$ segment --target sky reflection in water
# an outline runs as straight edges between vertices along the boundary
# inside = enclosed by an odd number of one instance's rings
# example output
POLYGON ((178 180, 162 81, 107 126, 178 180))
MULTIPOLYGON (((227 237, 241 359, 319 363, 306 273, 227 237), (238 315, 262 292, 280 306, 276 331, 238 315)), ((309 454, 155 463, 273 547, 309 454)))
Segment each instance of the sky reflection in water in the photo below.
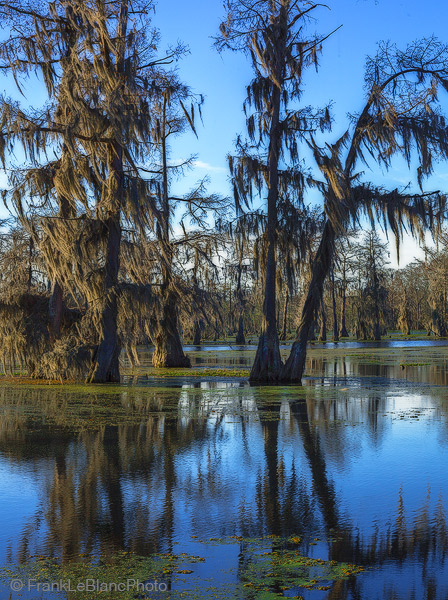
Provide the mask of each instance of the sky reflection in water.
MULTIPOLYGON (((356 563, 372 568, 353 579, 337 583, 327 592, 301 592, 305 598, 377 599, 408 598, 447 599, 448 579, 446 524, 448 445, 446 370, 446 347, 412 348, 408 352, 418 352, 420 365, 413 354, 367 354, 361 357, 315 352, 308 365, 309 378, 303 387, 252 388, 242 381, 187 382, 177 378, 162 387, 146 386, 144 376, 137 379, 138 387, 99 388, 89 393, 81 388, 27 388, 8 386, 0 387, 0 513, 3 517, 0 538, 2 561, 24 561, 30 554, 60 555, 65 561, 82 552, 110 553, 123 548, 142 554, 171 551, 205 556, 207 561, 200 566, 203 576, 229 582, 235 579, 242 550, 238 544, 223 546, 198 543, 211 537, 302 534, 304 541, 303 550, 312 556, 356 563)), ((219 356, 216 351, 197 353, 195 364, 213 366, 219 356)), ((247 359, 247 351, 221 356, 220 365, 247 359)))

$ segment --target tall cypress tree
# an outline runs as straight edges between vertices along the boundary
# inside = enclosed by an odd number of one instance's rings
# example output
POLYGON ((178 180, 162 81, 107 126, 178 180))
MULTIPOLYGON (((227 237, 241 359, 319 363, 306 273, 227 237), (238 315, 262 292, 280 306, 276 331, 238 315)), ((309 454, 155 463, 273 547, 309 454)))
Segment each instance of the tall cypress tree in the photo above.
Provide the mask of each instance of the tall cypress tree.
POLYGON ((315 3, 287 0, 264 0, 241 3, 236 0, 227 0, 227 20, 221 24, 221 37, 216 41, 219 49, 229 48, 242 51, 250 56, 255 77, 248 87, 245 106, 249 142, 238 142, 238 155, 230 158, 230 168, 233 180, 237 212, 251 205, 255 195, 266 195, 267 213, 263 252, 263 281, 264 289, 263 318, 257 352, 250 376, 251 381, 274 382, 278 380, 282 366, 279 345, 276 310, 276 273, 280 194, 290 186, 300 193, 303 182, 298 166, 298 140, 308 131, 326 127, 330 120, 328 110, 321 111, 296 106, 302 92, 302 78, 307 67, 317 64, 317 53, 321 40, 306 35, 306 27, 309 16, 321 5, 315 3))

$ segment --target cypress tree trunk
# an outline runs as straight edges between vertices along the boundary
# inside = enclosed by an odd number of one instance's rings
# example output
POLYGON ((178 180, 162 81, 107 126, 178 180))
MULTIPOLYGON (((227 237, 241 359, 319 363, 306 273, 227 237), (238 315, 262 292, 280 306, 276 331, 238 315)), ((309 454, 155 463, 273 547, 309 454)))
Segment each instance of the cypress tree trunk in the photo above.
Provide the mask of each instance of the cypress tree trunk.
POLYGON ((339 341, 339 334, 337 316, 337 310, 335 292, 335 285, 334 274, 333 269, 331 274, 332 284, 332 299, 333 321, 333 341, 335 342, 339 341))
POLYGON ((106 224, 108 231, 105 269, 106 271, 104 291, 105 296, 100 325, 100 341, 87 382, 93 383, 120 382, 119 364, 119 356, 121 349, 118 333, 117 320, 118 312, 116 287, 118 283, 119 263, 119 256, 121 237, 120 212, 118 211, 107 219, 106 224))
POLYGON ((322 342, 327 340, 326 325, 326 313, 325 308, 323 302, 322 303, 321 309, 320 330, 318 340, 318 341, 322 341, 322 342))
POLYGON ((32 281, 32 277, 33 273, 32 264, 34 245, 33 239, 34 238, 30 237, 29 242, 29 248, 28 277, 28 283, 27 287, 28 289, 28 293, 31 293, 32 281))
POLYGON ((410 312, 406 292, 402 301, 400 305, 400 310, 398 319, 398 323, 399 327, 404 335, 411 335, 411 329, 410 312))
MULTIPOLYGON (((276 70, 275 79, 278 83, 273 86, 272 97, 272 117, 270 127, 270 136, 268 166, 269 171, 268 190, 268 213, 266 237, 267 247, 267 255, 265 272, 262 329, 253 366, 250 375, 250 381, 273 383, 278 381, 283 364, 281 359, 276 318, 276 248, 278 217, 278 171, 281 143, 280 110, 285 65, 279 63, 276 70)), ((280 16, 278 57, 283 57, 286 40, 286 9, 282 3, 280 16)))
POLYGON ((268 224, 268 236, 271 238, 268 243, 268 254, 266 270, 265 295, 263 306, 263 315, 262 330, 257 349, 255 360, 250 375, 250 380, 255 381, 273 383, 278 381, 282 364, 280 353, 276 319, 276 312, 275 299, 276 289, 275 272, 276 268, 275 251, 275 230, 270 232, 268 224))
POLYGON ((446 337, 447 331, 446 327, 437 305, 436 301, 432 300, 431 305, 432 303, 431 318, 431 325, 430 329, 432 330, 436 337, 446 337))
POLYGON ((350 335, 349 334, 346 327, 346 288, 345 283, 344 281, 343 288, 342 296, 341 311, 341 320, 340 337, 347 337, 350 335))
POLYGON ((189 358, 184 353, 179 332, 177 305, 177 296, 169 291, 166 294, 162 310, 162 314, 158 321, 154 335, 154 340, 155 348, 152 361, 153 366, 157 368, 190 367, 191 365, 189 358))
MULTIPOLYGON (((374 318, 373 327, 373 337, 376 342, 381 340, 380 312, 379 286, 379 282, 376 263, 373 259, 373 291, 374 307, 373 314, 374 318)), ((370 237, 370 256, 374 257, 373 243, 373 239, 370 237)))
POLYGON ((168 100, 166 95, 163 104, 161 149, 162 153, 162 220, 161 235, 159 240, 162 248, 162 313, 155 329, 154 339, 155 349, 152 361, 154 367, 161 368, 191 367, 190 360, 185 356, 180 338, 177 305, 179 301, 178 295, 172 290, 173 280, 173 248, 170 242, 170 207, 168 191, 168 176, 166 134, 166 115, 168 100))
MULTIPOLYGON (((63 294, 63 290, 59 282, 55 279, 53 286, 49 302, 50 337, 54 340, 60 336, 60 330, 62 322, 62 318, 64 311, 63 294)), ((61 196, 58 198, 59 204, 58 216, 62 219, 66 219, 73 215, 67 197, 61 196)), ((68 152, 64 145, 63 150, 63 155, 62 160, 64 160, 64 153, 68 152)))
POLYGON ((50 331, 50 335, 53 340, 59 338, 64 307, 63 302, 63 291, 58 281, 55 281, 52 288, 52 292, 49 301, 49 311, 50 331))
POLYGON ((193 345, 197 346, 201 345, 201 323, 199 320, 195 320, 194 329, 193 345))
MULTIPOLYGON (((100 325, 100 341, 87 381, 91 383, 120 382, 119 361, 121 345, 118 333, 118 305, 117 301, 119 268, 120 264, 119 259, 122 231, 121 226, 121 208, 124 189, 123 148, 115 141, 108 148, 109 155, 107 160, 109 172, 107 185, 104 192, 108 194, 107 203, 107 214, 104 222, 107 230, 107 241, 105 261, 104 299, 100 325)), ((125 42, 128 19, 128 0, 122 0, 120 10, 118 29, 117 63, 116 68, 120 77, 124 77, 125 61, 125 42)), ((109 62, 109 49, 103 48, 104 61, 109 62)))
POLYGON ((238 322, 238 329, 236 337, 236 344, 241 345, 245 345, 246 343, 244 332, 244 321, 243 316, 244 315, 240 314, 238 322))
POLYGON ((313 265, 312 276, 304 306, 302 310, 301 320, 297 332, 297 336, 287 361, 282 369, 281 378, 282 382, 300 383, 302 378, 306 360, 307 343, 314 323, 316 313, 322 300, 324 281, 331 267, 334 252, 335 238, 335 233, 329 221, 326 221, 322 237, 313 265))
POLYGON ((288 314, 289 298, 289 293, 288 288, 286 291, 284 308, 283 323, 282 334, 280 339, 283 341, 286 341, 287 335, 287 318, 288 314))
POLYGON ((238 326, 236 338, 235 343, 241 345, 245 345, 244 324, 244 317, 243 319, 245 302, 243 296, 241 285, 242 268, 241 263, 241 256, 238 268, 237 287, 236 291, 236 295, 238 303, 238 314, 239 312, 238 321, 238 326))
POLYGON ((380 341, 381 339, 381 332, 382 334, 380 323, 379 306, 378 301, 378 297, 376 291, 376 287, 375 290, 375 298, 374 313, 373 336, 375 341, 380 341))

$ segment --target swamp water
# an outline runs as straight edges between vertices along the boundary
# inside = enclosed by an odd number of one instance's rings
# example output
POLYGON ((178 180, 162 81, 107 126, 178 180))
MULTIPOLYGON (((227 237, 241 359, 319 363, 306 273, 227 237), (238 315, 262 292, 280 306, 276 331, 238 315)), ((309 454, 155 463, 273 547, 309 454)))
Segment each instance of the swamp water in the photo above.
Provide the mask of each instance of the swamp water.
POLYGON ((373 345, 341 343, 329 349, 316 344, 310 355, 304 386, 252 387, 241 377, 231 377, 250 366, 255 348, 206 347, 189 353, 197 376, 154 377, 147 354, 142 353, 142 365, 119 386, 0 385, 0 563, 5 567, 1 572, 0 599, 63 598, 241 598, 267 600, 283 597, 323 600, 446 600, 448 596, 448 546, 446 512, 448 497, 448 345, 399 341, 373 345), (75 580, 126 581, 127 577, 164 583, 163 592, 88 593, 11 590, 12 577, 40 581, 75 580), (200 376, 199 370, 220 368, 219 377, 200 376))

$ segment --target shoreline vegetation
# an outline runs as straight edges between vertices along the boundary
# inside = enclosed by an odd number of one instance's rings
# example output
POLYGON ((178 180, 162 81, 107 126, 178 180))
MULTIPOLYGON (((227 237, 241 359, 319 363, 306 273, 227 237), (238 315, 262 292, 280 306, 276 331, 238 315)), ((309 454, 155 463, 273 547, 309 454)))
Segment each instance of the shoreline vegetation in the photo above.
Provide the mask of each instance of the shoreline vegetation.
MULTIPOLYGON (((257 348, 249 342, 244 346, 235 343, 234 338, 227 338, 223 340, 203 340, 201 345, 184 344, 186 356, 193 356, 203 358, 216 356, 216 364, 212 365, 195 364, 187 368, 159 368, 142 365, 126 365, 124 359, 121 369, 121 381, 117 381, 113 387, 124 385, 128 386, 131 379, 137 377, 141 382, 162 379, 178 378, 184 380, 237 380, 247 381, 250 377, 250 368, 226 365, 226 360, 235 352, 248 363, 257 348), (220 354, 225 358, 220 365, 220 354)), ((428 338, 424 332, 415 332, 409 335, 398 332, 391 332, 383 337, 383 342, 416 342, 411 345, 400 347, 371 346, 377 340, 358 340, 349 337, 340 339, 334 343, 330 336, 326 341, 309 342, 308 358, 311 362, 316 356, 328 358, 335 357, 353 358, 373 364, 385 360, 385 353, 402 368, 424 366, 432 364, 427 360, 417 361, 416 349, 431 346, 431 341, 440 341, 442 349, 446 340, 448 348, 448 338, 428 338), (419 346, 419 341, 424 343, 419 346)), ((77 380, 61 380, 30 377, 18 370, 11 374, 0 372, 0 384, 59 386, 63 385, 70 387, 83 385, 77 380)), ((150 347, 139 347, 139 354, 146 355, 146 363, 154 350, 150 347)), ((291 341, 285 340, 279 348, 284 355, 290 346, 291 341)), ((305 377, 309 374, 306 369, 305 377)))

